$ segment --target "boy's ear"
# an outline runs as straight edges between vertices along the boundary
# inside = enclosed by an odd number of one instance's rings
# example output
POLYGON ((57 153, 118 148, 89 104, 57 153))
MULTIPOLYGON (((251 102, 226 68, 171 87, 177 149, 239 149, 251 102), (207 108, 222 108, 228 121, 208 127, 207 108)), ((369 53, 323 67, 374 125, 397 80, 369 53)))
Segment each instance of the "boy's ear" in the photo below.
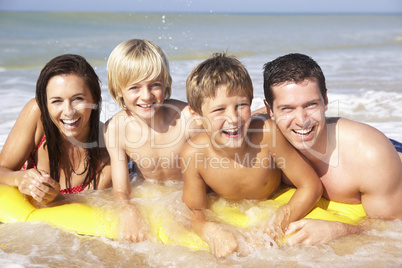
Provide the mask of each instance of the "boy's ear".
POLYGON ((270 118, 273 120, 275 120, 275 117, 270 106, 266 100, 264 98, 264 102, 266 109, 268 115, 269 113, 270 118))
POLYGON ((197 125, 202 126, 202 123, 201 116, 195 111, 190 107, 189 108, 190 114, 194 119, 197 125))

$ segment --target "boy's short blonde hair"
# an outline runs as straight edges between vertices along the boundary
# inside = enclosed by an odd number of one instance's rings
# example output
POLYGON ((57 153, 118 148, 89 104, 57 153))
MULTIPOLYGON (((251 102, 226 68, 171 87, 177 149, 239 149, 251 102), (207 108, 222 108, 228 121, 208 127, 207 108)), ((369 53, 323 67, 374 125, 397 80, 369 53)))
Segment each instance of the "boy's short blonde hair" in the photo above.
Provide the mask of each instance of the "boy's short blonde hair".
POLYGON ((227 56, 226 53, 216 53, 210 58, 201 63, 193 69, 186 81, 186 93, 189 106, 196 112, 202 116, 202 105, 205 98, 215 98, 217 88, 222 85, 226 85, 229 96, 245 93, 249 98, 251 103, 253 96, 253 88, 251 79, 248 72, 242 63, 233 56, 227 56))
POLYGON ((169 99, 171 95, 171 89, 172 79, 170 75, 169 66, 166 54, 164 52, 160 47, 151 41, 136 39, 131 39, 121 43, 114 49, 110 55, 107 63, 108 79, 108 85, 109 91, 114 100, 118 103, 121 108, 125 109, 124 100, 120 97, 118 95, 127 85, 142 81, 146 79, 153 79, 160 78, 162 81, 166 89, 164 98, 169 99))

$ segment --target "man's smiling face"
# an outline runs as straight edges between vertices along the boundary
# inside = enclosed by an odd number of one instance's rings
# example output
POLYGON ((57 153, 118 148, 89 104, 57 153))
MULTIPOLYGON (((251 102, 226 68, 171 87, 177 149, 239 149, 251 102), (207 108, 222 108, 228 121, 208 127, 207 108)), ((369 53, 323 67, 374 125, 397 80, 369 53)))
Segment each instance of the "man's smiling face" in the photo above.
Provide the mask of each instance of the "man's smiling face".
POLYGON ((325 112, 327 109, 326 101, 321 94, 318 83, 314 80, 306 79, 299 83, 285 82, 271 87, 275 97, 271 109, 271 116, 287 140, 297 149, 301 151, 313 149, 317 142, 325 127, 325 112))

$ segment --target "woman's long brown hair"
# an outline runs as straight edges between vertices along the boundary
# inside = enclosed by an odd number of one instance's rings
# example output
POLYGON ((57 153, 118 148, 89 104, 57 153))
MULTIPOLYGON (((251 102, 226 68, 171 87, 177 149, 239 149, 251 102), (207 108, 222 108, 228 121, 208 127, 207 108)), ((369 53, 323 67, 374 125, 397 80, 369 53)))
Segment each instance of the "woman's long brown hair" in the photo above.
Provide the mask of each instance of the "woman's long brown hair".
POLYGON ((50 118, 47 105, 47 93, 46 89, 49 81, 53 76, 68 74, 74 74, 80 77, 84 80, 92 95, 96 107, 92 110, 89 123, 90 125, 89 135, 84 147, 86 150, 86 163, 88 166, 88 171, 85 179, 83 185, 87 183, 92 185, 95 190, 97 186, 96 179, 97 176, 96 171, 100 169, 102 164, 102 155, 99 143, 99 131, 101 96, 101 91, 99 78, 90 64, 82 56, 70 54, 66 54, 57 57, 48 62, 42 70, 37 81, 36 90, 36 100, 41 111, 41 117, 46 137, 46 141, 45 146, 47 146, 50 166, 50 176, 55 180, 59 182, 60 172, 60 167, 62 167, 66 177, 66 185, 67 189, 71 188, 71 179, 72 163, 67 164, 62 162, 62 156, 66 154, 63 146, 60 146, 62 138, 60 131, 50 118))

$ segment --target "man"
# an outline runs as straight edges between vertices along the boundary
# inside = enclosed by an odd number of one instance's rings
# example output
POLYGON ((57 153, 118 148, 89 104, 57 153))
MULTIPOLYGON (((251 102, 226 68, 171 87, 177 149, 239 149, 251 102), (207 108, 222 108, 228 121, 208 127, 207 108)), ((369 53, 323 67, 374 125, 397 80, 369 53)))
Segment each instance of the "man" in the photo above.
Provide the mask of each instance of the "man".
MULTIPOLYGON (((325 78, 319 65, 308 56, 300 54, 288 54, 264 65, 264 90, 268 112, 288 141, 310 162, 317 173, 324 187, 323 197, 338 202, 353 204, 361 203, 369 217, 385 219, 402 219, 402 168, 401 159, 390 140, 378 130, 365 124, 342 118, 325 118, 328 102, 325 78)), ((342 223, 308 219, 303 219, 289 225, 288 234, 299 231, 288 239, 287 243, 291 245, 298 243, 309 244, 324 243, 349 234, 360 233, 364 229, 362 225, 355 226, 342 223)))

